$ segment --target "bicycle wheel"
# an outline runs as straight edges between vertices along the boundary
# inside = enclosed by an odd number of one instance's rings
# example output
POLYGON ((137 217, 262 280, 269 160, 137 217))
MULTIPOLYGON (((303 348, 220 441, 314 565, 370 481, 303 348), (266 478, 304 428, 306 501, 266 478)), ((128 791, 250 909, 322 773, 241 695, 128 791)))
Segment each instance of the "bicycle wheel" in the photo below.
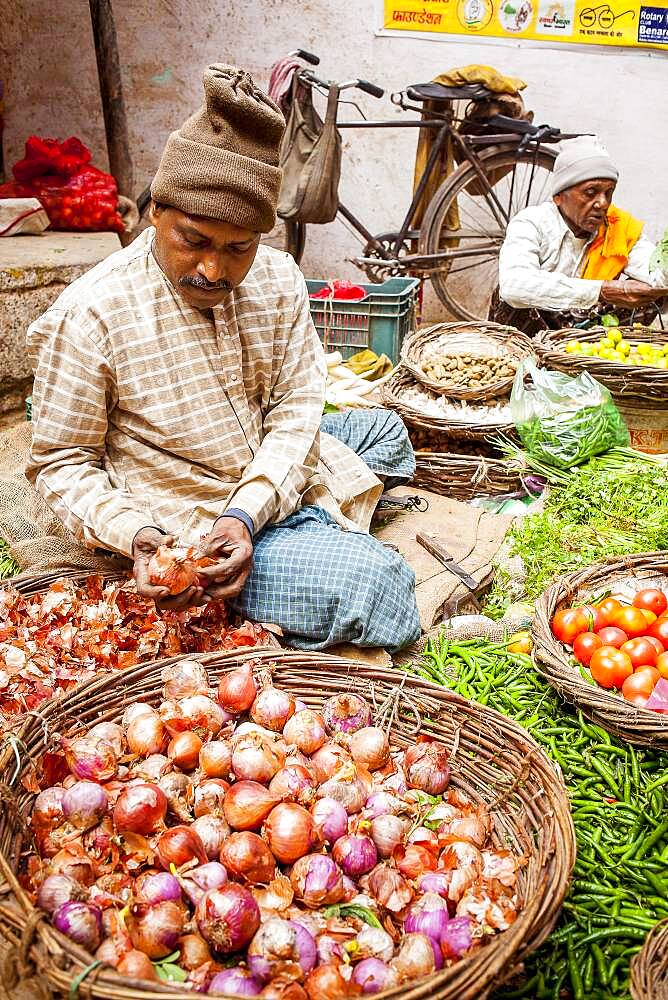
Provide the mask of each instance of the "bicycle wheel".
POLYGON ((457 319, 487 319, 492 294, 498 283, 498 257, 509 220, 522 209, 546 200, 550 193, 550 177, 557 154, 555 150, 542 148, 536 153, 531 150, 519 155, 516 146, 487 150, 478 156, 488 183, 481 182, 472 164, 465 162, 444 183, 435 194, 427 209, 419 237, 419 253, 434 254, 449 246, 459 253, 429 275, 437 296, 457 319))
POLYGON ((304 250, 306 235, 306 226, 302 223, 278 217, 272 232, 262 235, 261 243, 288 253, 295 259, 296 263, 300 263, 304 250))

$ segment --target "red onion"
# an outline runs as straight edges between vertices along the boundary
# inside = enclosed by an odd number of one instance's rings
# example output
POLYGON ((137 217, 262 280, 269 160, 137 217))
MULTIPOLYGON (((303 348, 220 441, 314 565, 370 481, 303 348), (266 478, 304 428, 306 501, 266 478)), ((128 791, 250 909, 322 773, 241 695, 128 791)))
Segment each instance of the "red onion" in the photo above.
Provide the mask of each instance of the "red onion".
POLYGON ((199 764, 203 772, 210 778, 229 778, 231 769, 232 751, 228 742, 221 740, 213 740, 203 746, 199 756, 199 764))
POLYGON ((258 693, 250 711, 250 716, 253 721, 267 729, 276 732, 281 732, 287 722, 295 712, 295 703, 291 695, 287 692, 275 687, 269 680, 258 693))
POLYGON ((202 740, 196 733, 189 731, 185 731, 174 736, 168 745, 167 752, 169 759, 173 761, 176 766, 183 770, 189 771, 194 769, 198 766, 200 753, 203 745, 202 740))
POLYGON ((188 805, 192 784, 191 780, 185 775, 177 771, 173 771, 160 778, 158 784, 165 797, 170 811, 182 822, 192 822, 192 816, 188 805))
POLYGON ((390 747, 388 737, 380 727, 368 726, 359 730, 352 735, 350 742, 350 752, 356 763, 365 765, 369 771, 375 771, 385 766, 390 758, 390 747))
POLYGON ((182 892, 178 880, 171 874, 167 872, 147 872, 140 875, 135 882, 135 895, 138 902, 152 904, 167 901, 180 902, 182 898, 182 892))
POLYGON ((61 825, 64 820, 63 803, 65 789, 59 786, 55 786, 46 789, 38 794, 33 805, 31 817, 31 824, 34 830, 52 830, 61 825))
POLYGON ((153 754, 162 753, 168 741, 168 734, 159 716, 155 713, 141 713, 130 722, 126 732, 128 747, 131 753, 144 757, 153 754))
POLYGON ((355 771, 349 776, 344 768, 337 772, 337 775, 321 784, 317 792, 318 798, 331 798, 343 805, 349 815, 355 814, 361 811, 368 796, 365 788, 355 771))
POLYGON ((327 855, 321 854, 311 854, 297 860, 291 869, 290 880, 296 897, 308 907, 315 909, 340 902, 343 896, 343 884, 342 873, 335 861, 327 855))
POLYGON ((88 886, 92 885, 95 880, 95 875, 92 863, 81 843, 72 842, 53 856, 48 866, 48 874, 66 875, 81 885, 88 886))
POLYGON ((448 897, 448 891, 452 877, 452 872, 433 871, 435 872, 428 872, 419 877, 418 882, 418 887, 421 892, 426 893, 435 893, 445 899, 448 897))
POLYGON ((274 775, 269 785, 269 791, 280 800, 296 801, 305 805, 311 804, 315 797, 315 780, 306 768, 298 764, 288 764, 274 775))
POLYGON ((190 828, 200 837, 207 857, 212 861, 218 858, 224 842, 230 834, 230 828, 224 819, 211 815, 205 815, 195 819, 190 828))
POLYGON ((178 945, 180 954, 178 964, 183 968, 189 971, 194 970, 207 963, 213 961, 212 955, 208 946, 202 937, 198 934, 186 934, 179 940, 178 945))
POLYGON ((63 903, 74 901, 81 901, 86 895, 81 885, 72 878, 63 874, 54 874, 46 877, 40 886, 37 897, 37 906, 42 910, 52 915, 63 903))
POLYGON ((226 883, 228 878, 226 869, 218 862, 210 862, 190 870, 183 876, 179 876, 179 881, 190 901, 195 905, 208 890, 218 888, 226 883))
POLYGON ((371 725, 371 712, 365 700, 356 694, 345 693, 331 697, 325 702, 322 713, 327 730, 331 733, 339 732, 352 733, 371 725))
POLYGON ((338 1000, 338 998, 347 998, 357 995, 358 989, 356 984, 353 988, 341 974, 338 963, 328 963, 317 967, 308 975, 304 984, 309 1000, 338 1000))
POLYGON ((272 853, 281 864, 292 864, 309 852, 316 839, 316 835, 312 818, 309 812, 300 805, 293 803, 280 803, 271 812, 267 818, 264 828, 264 833, 272 853))
POLYGON ((211 947, 224 954, 229 954, 240 950, 248 944, 256 932, 260 924, 260 912, 257 904, 251 893, 247 889, 233 883, 229 883, 206 893, 198 903, 195 912, 195 917, 200 933, 211 947))
POLYGON ((202 841, 192 826, 180 825, 168 829, 161 833, 156 844, 156 852, 162 866, 168 871, 172 864, 179 868, 188 862, 195 859, 201 864, 206 864, 208 860, 202 841))
POLYGON ((394 940, 385 929, 365 925, 358 933, 355 940, 356 945, 355 958, 362 958, 373 957, 388 962, 394 956, 394 940))
POLYGON ((352 758, 347 750, 342 746, 330 740, 311 756, 311 765, 317 781, 322 784, 334 776, 341 766, 351 762, 352 758))
POLYGON ((424 872, 436 870, 437 861, 432 852, 418 844, 409 844, 404 847, 400 846, 395 849, 393 857, 397 868, 401 874, 410 879, 418 879, 424 872))
POLYGON ((152 754, 142 760, 135 761, 130 768, 130 772, 133 778, 138 777, 150 782, 157 782, 167 773, 173 771, 173 763, 165 754, 152 754))
POLYGON ((402 845, 407 831, 407 821, 400 817, 388 813, 377 817, 372 820, 370 834, 372 840, 381 858, 386 859, 391 857, 396 847, 402 845))
POLYGON ((316 943, 309 931, 299 923, 274 917, 263 923, 248 947, 247 958, 249 969, 255 977, 264 983, 278 975, 284 975, 301 981, 316 965, 316 943))
POLYGON ((375 900, 382 906, 394 913, 399 913, 410 903, 413 897, 413 890, 399 872, 388 864, 380 864, 369 874, 369 888, 375 900))
POLYGON ((299 983, 283 976, 278 976, 265 986, 259 995, 266 1000, 308 1000, 307 994, 299 983))
POLYGON ((471 922, 469 917, 456 917, 448 922, 441 936, 440 941, 443 957, 447 959, 459 959, 472 946, 471 922))
POLYGON ((112 746, 116 755, 120 757, 123 752, 125 744, 125 739, 122 727, 115 723, 111 722, 102 722, 95 725, 87 734, 87 738, 92 741, 101 741, 107 743, 112 746))
POLYGON ((359 834, 349 834, 340 838, 334 845, 332 851, 332 857, 341 867, 344 873, 352 878, 358 877, 371 871, 377 863, 378 857, 377 851, 373 842, 369 837, 359 834))
POLYGON ((290 880, 284 875, 279 873, 265 886, 253 886, 251 890, 262 912, 268 911, 283 912, 294 902, 294 892, 290 880))
POLYGON ((406 839, 406 844, 418 844, 437 855, 440 849, 439 838, 437 834, 425 827, 418 827, 410 831, 406 839))
POLYGON ((221 729, 225 721, 222 711, 219 705, 206 695, 197 694, 182 699, 177 702, 177 706, 181 713, 188 723, 187 728, 195 731, 202 735, 210 734, 215 736, 221 729))
POLYGON ((398 974, 382 960, 371 957, 363 960, 356 965, 353 972, 352 981, 360 987, 363 994, 375 994, 398 984, 398 974))
POLYGON ((229 968, 217 973, 212 979, 207 990, 208 993, 220 993, 229 996, 239 997, 256 996, 261 993, 261 985, 250 972, 242 967, 229 968))
POLYGON ((258 830, 271 811, 280 801, 280 797, 273 794, 260 783, 253 781, 241 780, 231 786, 225 797, 223 805, 225 818, 231 827, 238 830, 258 830))
POLYGON ((121 725, 124 732, 126 731, 132 721, 143 714, 148 715, 157 715, 154 708, 148 704, 137 702, 126 707, 121 721, 121 725))
POLYGON ((220 682, 218 692, 218 702, 224 710, 237 716, 249 710, 256 697, 257 689, 253 674, 253 668, 249 662, 224 675, 220 682))
POLYGON ((208 694, 209 684, 206 670, 202 664, 192 659, 185 659, 164 667, 161 674, 161 679, 163 683, 163 695, 165 699, 174 701, 197 694, 208 694))
POLYGON ((229 783, 222 779, 214 778, 207 778, 195 786, 193 797, 193 810, 196 817, 207 815, 214 815, 221 818, 224 814, 224 801, 229 790, 229 783))
POLYGON ((371 793, 365 804, 364 811, 365 815, 370 819, 374 819, 380 816, 387 815, 397 815, 406 808, 406 804, 400 799, 386 791, 382 790, 371 793))
POLYGON ((442 794, 448 788, 450 773, 448 754, 446 748, 438 742, 426 742, 417 744, 407 749, 404 755, 403 767, 408 785, 434 796, 442 794))
POLYGON ((53 923, 55 928, 88 951, 92 952, 100 945, 101 929, 101 912, 98 907, 82 902, 69 901, 61 904, 53 914, 53 923))
POLYGON ((242 780, 250 780, 266 784, 285 764, 285 753, 280 746, 274 741, 260 733, 247 733, 234 742, 232 757, 232 769, 237 779, 242 780))
POLYGON ((183 933, 185 918, 183 905, 168 900, 153 904, 134 904, 125 918, 126 926, 134 947, 148 955, 153 960, 163 958, 175 950, 179 938, 183 933))
POLYGON ((241 879, 252 884, 267 884, 274 878, 276 866, 275 859, 266 843, 257 834, 249 832, 238 832, 231 835, 224 843, 220 855, 220 860, 226 869, 231 878, 241 879))
POLYGON ((157 831, 163 824, 167 809, 167 800, 163 791, 156 784, 141 784, 129 786, 120 794, 116 802, 113 813, 114 826, 118 832, 130 832, 147 835, 157 831))
POLYGON ((343 888, 344 892, 343 899, 344 902, 351 902, 355 897, 359 895, 359 889, 355 882, 347 875, 343 875, 343 888))
POLYGON ((435 954, 431 939, 424 934, 416 933, 405 934, 401 942, 398 954, 391 960, 390 965, 398 975, 400 983, 407 982, 412 982, 434 972, 436 967, 435 960, 435 954))
POLYGON ((448 922, 449 916, 446 902, 442 897, 434 893, 426 893, 413 904, 404 921, 404 932, 409 933, 422 933, 434 940, 439 941, 448 922))
MULTIPOLYGON (((158 976, 152 963, 148 956, 143 952, 136 949, 133 949, 122 955, 116 967, 117 972, 121 975, 133 979, 140 979, 150 981, 160 981, 158 976)), ((96 957, 100 958, 99 949, 96 957)))
POLYGON ((468 841, 479 849, 483 847, 488 835, 490 826, 489 815, 476 813, 463 816, 454 817, 448 822, 443 822, 439 828, 439 836, 446 836, 468 841))
POLYGON ((315 803, 310 811, 317 830, 326 842, 332 844, 347 833, 348 825, 348 815, 342 804, 331 798, 322 798, 315 803))
POLYGON ((65 817, 75 828, 82 830, 86 830, 96 825, 106 813, 109 805, 105 790, 98 783, 84 780, 76 782, 66 790, 62 800, 62 806, 65 817))
POLYGON ((117 757, 112 746, 104 742, 91 740, 87 737, 80 737, 71 741, 64 741, 65 755, 68 767, 74 776, 80 780, 107 781, 116 775, 118 766, 117 757))
POLYGON ((286 723, 283 729, 283 736, 287 743, 295 746, 303 753, 310 756, 323 746, 327 739, 327 735, 324 720, 320 713, 307 709, 296 712, 286 723))

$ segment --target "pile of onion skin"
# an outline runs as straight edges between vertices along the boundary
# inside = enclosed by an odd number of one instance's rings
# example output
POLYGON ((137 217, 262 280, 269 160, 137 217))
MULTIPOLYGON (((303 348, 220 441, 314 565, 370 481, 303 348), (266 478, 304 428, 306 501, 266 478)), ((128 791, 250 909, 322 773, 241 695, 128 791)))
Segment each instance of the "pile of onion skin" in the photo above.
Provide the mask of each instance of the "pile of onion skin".
POLYGON ((224 675, 217 691, 211 690, 205 668, 195 660, 182 660, 163 669, 163 701, 157 709, 140 702, 127 707, 120 725, 104 721, 50 751, 30 820, 37 852, 28 855, 21 874, 23 884, 56 928, 120 974, 138 980, 177 982, 192 992, 298 1000, 325 1000, 371 994, 422 978, 467 956, 516 919, 516 873, 522 860, 507 851, 490 849, 490 816, 449 786, 448 755, 443 745, 425 736, 405 750, 391 749, 386 733, 373 725, 367 703, 356 694, 334 696, 315 712, 273 685, 268 671, 256 678, 251 661, 224 675))

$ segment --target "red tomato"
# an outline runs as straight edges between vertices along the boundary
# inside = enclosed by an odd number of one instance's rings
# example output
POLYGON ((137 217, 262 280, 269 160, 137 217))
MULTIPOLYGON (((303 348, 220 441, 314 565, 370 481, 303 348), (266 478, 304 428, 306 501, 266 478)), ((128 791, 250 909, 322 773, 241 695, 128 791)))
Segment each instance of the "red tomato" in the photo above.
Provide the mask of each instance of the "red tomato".
POLYGON ((663 619, 659 619, 648 628, 648 635, 657 639, 668 649, 668 618, 663 619))
POLYGON ((588 619, 589 624, 588 629, 591 632, 595 632, 606 625, 607 621, 605 616, 596 605, 583 605, 581 609, 588 619))
POLYGON ((662 678, 668 679, 668 652, 662 652, 658 657, 656 663, 656 668, 662 678))
POLYGON ((614 613, 612 617, 612 625, 621 629, 626 632, 629 638, 634 638, 645 634, 648 630, 648 624, 642 612, 638 609, 631 607, 624 607, 614 613))
POLYGON ((663 643, 658 639, 653 636, 646 636, 647 640, 652 643, 657 651, 657 654, 660 655, 665 652, 665 648, 663 643))
POLYGON ((629 636, 622 630, 613 626, 608 626, 596 632, 605 646, 611 646, 619 649, 623 644, 629 640, 629 636))
POLYGON ((573 652, 576 659, 585 666, 589 666, 592 656, 595 651, 603 646, 603 641, 599 636, 592 632, 587 632, 577 635, 573 643, 573 652))
POLYGON ((636 699, 643 698, 643 705, 651 694, 653 689, 660 677, 659 671, 652 667, 648 666, 636 671, 623 682, 622 687, 622 695, 626 700, 631 701, 635 704, 641 704, 636 699))
POLYGON ((614 612, 621 609, 622 605, 619 601, 611 597, 607 597, 596 606, 604 626, 611 624, 611 617, 614 612))
POLYGON ((552 621, 552 631, 555 637, 564 644, 571 645, 578 634, 588 631, 590 623, 587 614, 580 608, 571 608, 569 609, 562 609, 556 612, 552 621))
POLYGON ((590 664, 590 670, 593 678, 601 686, 608 689, 613 687, 620 688, 626 679, 632 675, 633 667, 629 656, 612 646, 603 646, 594 652, 590 664))
POLYGON ((627 654, 630 658, 633 666, 635 670, 641 667, 649 666, 654 667, 656 663, 658 655, 657 651, 653 643, 647 637, 637 637, 626 642, 620 647, 621 651, 627 654))
POLYGON ((633 601, 633 606, 640 609, 645 609, 651 611, 658 617, 662 615, 668 608, 668 600, 663 591, 653 588, 649 588, 639 591, 636 595, 633 601))

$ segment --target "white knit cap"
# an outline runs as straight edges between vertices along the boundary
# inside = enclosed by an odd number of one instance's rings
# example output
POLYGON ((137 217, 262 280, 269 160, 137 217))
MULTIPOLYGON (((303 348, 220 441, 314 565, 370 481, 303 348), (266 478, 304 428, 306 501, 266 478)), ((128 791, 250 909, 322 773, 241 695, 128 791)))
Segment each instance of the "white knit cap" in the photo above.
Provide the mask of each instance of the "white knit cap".
POLYGON ((619 172, 608 152, 602 145, 596 136, 582 136, 563 143, 555 164, 552 176, 552 194, 555 195, 584 181, 597 179, 618 180, 619 172))

